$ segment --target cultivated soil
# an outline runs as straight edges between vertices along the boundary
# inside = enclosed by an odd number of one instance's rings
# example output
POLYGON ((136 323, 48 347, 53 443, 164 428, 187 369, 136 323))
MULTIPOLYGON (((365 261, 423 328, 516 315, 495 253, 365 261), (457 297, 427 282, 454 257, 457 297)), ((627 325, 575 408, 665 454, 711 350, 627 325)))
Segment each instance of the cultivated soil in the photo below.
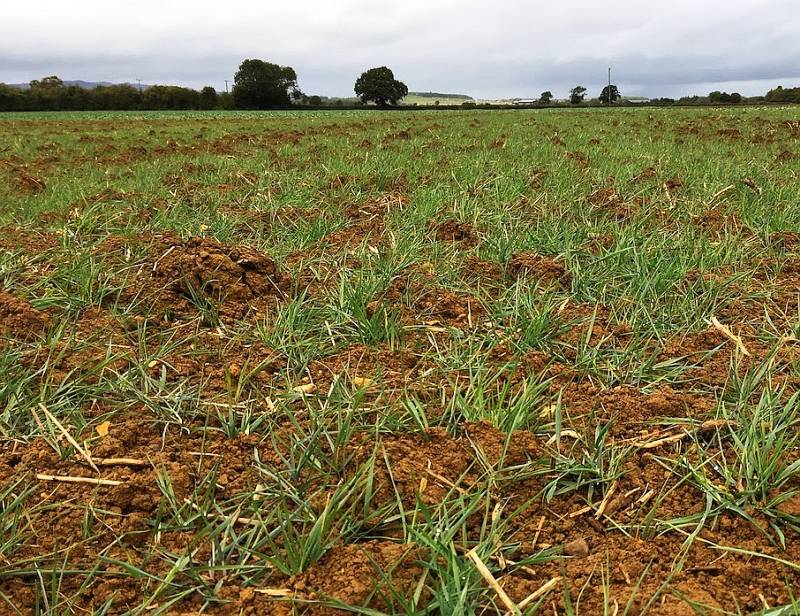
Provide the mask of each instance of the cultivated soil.
POLYGON ((517 112, 238 114, 12 116, 0 122, 0 199, 0 320, 0 614, 563 614, 800 614, 800 262, 800 148, 796 109, 743 109, 555 113, 517 112))

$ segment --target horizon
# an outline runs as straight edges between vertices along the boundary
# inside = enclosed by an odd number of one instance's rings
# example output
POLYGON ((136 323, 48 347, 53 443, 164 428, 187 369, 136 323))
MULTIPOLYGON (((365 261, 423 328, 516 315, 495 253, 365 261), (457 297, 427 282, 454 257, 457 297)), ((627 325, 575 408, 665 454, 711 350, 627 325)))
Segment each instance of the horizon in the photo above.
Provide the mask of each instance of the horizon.
POLYGON ((295 68, 303 92, 330 97, 353 97, 353 81, 365 69, 386 64, 412 91, 468 94, 477 99, 531 98, 547 90, 562 99, 573 85, 584 85, 593 97, 605 86, 607 66, 614 68, 614 82, 625 96, 660 97, 702 96, 714 90, 737 91, 744 96, 760 95, 779 85, 790 87, 800 84, 800 16, 790 0, 737 1, 708 0, 700 6, 688 0, 677 0, 666 7, 644 7, 630 0, 616 0, 600 7, 585 0, 576 0, 567 16, 552 7, 532 8, 520 0, 506 0, 492 7, 446 0, 434 6, 419 0, 379 8, 354 0, 331 3, 307 0, 265 11, 248 0, 232 0, 224 6, 194 7, 185 0, 144 0, 136 5, 109 8, 99 0, 83 0, 67 5, 50 0, 4 8, 5 22, 13 26, 0 43, 0 83, 24 83, 49 75, 71 80, 177 85, 199 89, 208 84, 222 92, 243 58, 258 58, 295 68))
MULTIPOLYGON (((617 82, 613 84, 619 87, 621 97, 625 99, 689 98, 696 97, 706 97, 715 90, 732 93, 737 92, 745 97, 757 97, 765 95, 768 91, 779 86, 791 88, 800 86, 800 78, 796 85, 792 81, 784 82, 773 82, 769 80, 762 80, 752 81, 754 89, 752 93, 746 93, 731 87, 725 87, 725 83, 708 84, 712 89, 669 96, 652 95, 646 92, 636 93, 625 92, 623 86, 617 82), (764 81, 763 90, 758 90, 756 85, 764 81)), ((149 82, 143 78, 141 85, 135 81, 113 81, 106 79, 92 79, 65 77, 61 75, 52 74, 34 77, 29 80, 12 83, 0 81, 1 84, 22 88, 27 87, 34 80, 52 76, 59 77, 66 84, 84 83, 94 87, 124 85, 146 88, 157 86, 172 86, 192 88, 199 91, 203 87, 214 84, 207 84, 199 86, 164 82, 149 82)), ((492 99, 474 96, 469 92, 460 91, 424 90, 414 89, 409 87, 409 95, 439 94, 443 97, 450 96, 469 96, 473 100, 525 100, 538 98, 546 89, 539 93, 526 95, 511 95, 492 99)), ((336 95, 314 92, 304 92, 309 96, 317 95, 325 99, 358 99, 355 94, 336 95)), ((597 98, 606 84, 596 86, 597 92, 593 91, 592 87, 587 87, 587 98, 592 99, 597 98)), ((569 91, 562 94, 552 92, 554 100, 562 101, 569 99, 569 91)), ((218 94, 227 93, 224 85, 222 89, 214 87, 218 94)), ((233 87, 233 81, 232 77, 229 82, 228 92, 233 87)), ((728 82, 733 86, 737 82, 728 82)))

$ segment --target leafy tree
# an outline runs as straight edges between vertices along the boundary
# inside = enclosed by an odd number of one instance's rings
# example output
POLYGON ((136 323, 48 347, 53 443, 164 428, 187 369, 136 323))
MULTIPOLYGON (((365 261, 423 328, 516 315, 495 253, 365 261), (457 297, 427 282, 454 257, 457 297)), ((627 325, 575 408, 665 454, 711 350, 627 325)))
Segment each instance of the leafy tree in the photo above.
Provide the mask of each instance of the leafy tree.
POLYGON ((218 94, 218 105, 217 105, 219 109, 227 110, 234 109, 234 105, 233 98, 231 94, 227 92, 222 93, 218 94))
POLYGON ((211 86, 206 86, 199 92, 199 107, 208 110, 217 108, 218 98, 217 90, 211 86))
POLYGON ((766 94, 765 99, 768 102, 778 102, 783 103, 787 102, 794 103, 800 103, 800 87, 790 88, 784 88, 783 86, 779 86, 773 89, 772 89, 766 94))
POLYGON ((30 89, 51 90, 56 90, 64 87, 64 82, 56 75, 45 77, 39 80, 32 80, 30 83, 30 89))
POLYGON ((166 110, 195 109, 199 108, 199 94, 196 90, 175 86, 164 86, 158 85, 149 87, 143 94, 142 103, 145 109, 166 110))
POLYGON ((739 93, 735 92, 730 95, 731 101, 731 103, 738 104, 742 102, 742 95, 739 93))
POLYGON ((0 111, 8 111, 25 109, 25 104, 27 103, 27 99, 23 91, 18 88, 13 87, 0 83, 0 111))
POLYGON ((135 87, 128 84, 119 84, 121 85, 101 86, 90 91, 90 102, 87 108, 91 109, 114 110, 137 109, 141 109, 143 94, 135 87))
POLYGON ((722 95, 723 93, 719 91, 714 91, 709 94, 709 99, 711 103, 718 103, 722 102, 722 95))
POLYGON ((553 98, 553 93, 549 91, 545 91, 541 93, 539 100, 538 99, 539 104, 546 105, 550 104, 553 98))
POLYGON ((606 104, 613 103, 617 102, 621 96, 621 95, 617 87, 617 86, 612 84, 609 89, 608 85, 604 87, 599 98, 602 103, 606 104))
POLYGON ((241 64, 234 77, 233 96, 234 103, 237 108, 254 109, 262 109, 286 107, 290 105, 290 96, 297 88, 297 76, 293 68, 286 66, 282 66, 257 59, 246 59, 241 64))
POLYGON ((356 82, 354 88, 355 93, 364 103, 373 102, 377 105, 383 107, 390 105, 395 105, 409 93, 406 85, 395 78, 393 72, 386 66, 369 69, 363 73, 356 82))
POLYGON ((320 96, 316 95, 311 95, 308 100, 308 103, 313 106, 321 106, 322 104, 322 100, 320 96))
POLYGON ((587 89, 580 85, 573 88, 570 92, 570 100, 571 104, 576 105, 580 104, 584 99, 587 89))

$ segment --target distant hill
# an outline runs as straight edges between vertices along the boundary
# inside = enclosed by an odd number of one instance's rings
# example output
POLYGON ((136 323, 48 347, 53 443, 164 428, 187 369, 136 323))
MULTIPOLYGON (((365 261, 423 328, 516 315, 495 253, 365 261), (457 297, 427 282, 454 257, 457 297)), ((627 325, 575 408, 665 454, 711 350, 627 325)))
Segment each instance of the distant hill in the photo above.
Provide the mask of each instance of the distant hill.
POLYGON ((409 96, 414 96, 423 98, 444 99, 450 99, 471 100, 474 98, 470 96, 462 94, 442 93, 434 92, 409 92, 409 96))
POLYGON ((472 101, 473 97, 462 94, 443 93, 433 92, 410 92, 403 100, 401 104, 406 105, 432 105, 437 102, 442 105, 458 105, 468 101, 472 101))

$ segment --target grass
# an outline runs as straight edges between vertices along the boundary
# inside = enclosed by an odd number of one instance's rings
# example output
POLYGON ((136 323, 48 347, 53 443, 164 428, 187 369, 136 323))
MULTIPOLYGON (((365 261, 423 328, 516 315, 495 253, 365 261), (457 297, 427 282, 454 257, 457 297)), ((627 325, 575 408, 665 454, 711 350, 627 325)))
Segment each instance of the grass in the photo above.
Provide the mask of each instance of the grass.
POLYGON ((800 464, 798 436, 800 296, 800 208, 797 197, 800 145, 792 107, 731 109, 248 113, 102 113, 6 114, 0 123, 0 433, 0 612, 28 614, 508 614, 795 614, 800 572, 800 464), (437 240, 437 224, 449 220, 470 224, 474 241, 437 240), (243 245, 273 259, 286 284, 265 274, 271 266, 234 252, 243 245), (542 268, 516 274, 519 255, 533 255, 542 268), (36 474, 89 479, 90 483, 47 482, 36 474), (44 180, 45 190, 30 190, 25 174, 44 180), (186 248, 189 236, 207 239, 196 253, 186 248))

